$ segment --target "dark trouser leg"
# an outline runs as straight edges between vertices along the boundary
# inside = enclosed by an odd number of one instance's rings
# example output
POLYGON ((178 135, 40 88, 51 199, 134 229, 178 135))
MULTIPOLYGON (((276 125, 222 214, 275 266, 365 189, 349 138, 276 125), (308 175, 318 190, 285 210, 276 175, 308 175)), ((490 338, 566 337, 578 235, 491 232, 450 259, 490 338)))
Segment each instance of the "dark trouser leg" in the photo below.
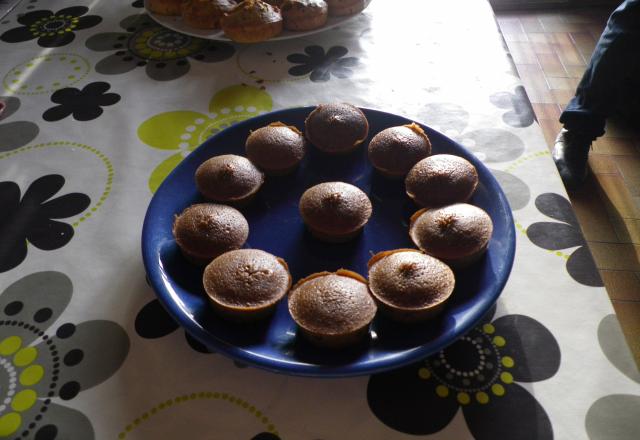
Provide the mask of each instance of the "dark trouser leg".
POLYGON ((595 49, 590 62, 578 86, 575 97, 571 100, 561 115, 560 120, 567 130, 579 132, 592 139, 604 134, 605 119, 617 113, 625 113, 629 110, 634 111, 631 107, 640 94, 640 0, 626 0, 613 12, 595 49))

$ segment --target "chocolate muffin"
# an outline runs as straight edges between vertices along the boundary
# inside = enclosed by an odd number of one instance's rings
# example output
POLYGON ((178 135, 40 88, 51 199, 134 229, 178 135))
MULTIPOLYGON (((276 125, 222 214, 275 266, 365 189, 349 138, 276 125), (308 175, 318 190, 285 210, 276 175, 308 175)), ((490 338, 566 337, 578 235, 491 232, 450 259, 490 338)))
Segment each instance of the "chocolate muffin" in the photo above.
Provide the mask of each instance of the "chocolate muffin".
POLYGON ((246 152, 249 159, 266 173, 270 175, 283 175, 292 172, 299 164, 305 155, 306 149, 306 141, 304 136, 295 126, 288 126, 280 122, 275 122, 253 131, 246 140, 246 152))
POLYGON ((181 5, 182 18, 185 24, 192 27, 200 29, 216 29, 220 27, 220 21, 224 14, 231 11, 236 5, 235 1, 231 0, 184 0, 181 5))
POLYGON ((264 251, 256 249, 240 249, 227 252, 214 259, 206 268, 203 275, 203 282, 206 293, 214 310, 223 316, 238 321, 257 319, 267 316, 274 310, 277 304, 289 290, 292 282, 288 267, 284 260, 264 251))
POLYGON ((328 19, 328 8, 327 3, 323 0, 285 0, 281 6, 281 12, 284 22, 284 28, 293 31, 306 31, 316 29, 325 25, 328 19))
POLYGON ((478 184, 478 175, 474 166, 464 158, 455 155, 439 154, 422 159, 408 173, 405 180, 406 194, 420 206, 429 207, 441 206, 449 204, 466 202, 470 199, 478 184))
POLYGON ((419 125, 412 123, 406 125, 388 128, 376 134, 370 142, 368 148, 368 156, 373 166, 381 173, 389 177, 405 177, 414 165, 422 159, 426 158, 431 152, 431 144, 428 137, 419 125))
POLYGON ((182 0, 147 0, 146 7, 152 12, 159 15, 174 16, 181 14, 181 6, 182 0))
POLYGON ((173 225, 173 234, 177 243, 185 257, 196 264, 205 265, 222 253, 242 247, 248 238, 249 226, 244 216, 237 210, 229 206, 207 203, 191 205, 175 218, 173 225))
POLYGON ((354 150, 367 138, 369 125, 365 115, 359 108, 347 103, 336 103, 332 104, 322 104, 316 107, 308 116, 305 121, 305 133, 308 140, 321 151, 332 154, 344 154, 354 150))
POLYGON ((438 208, 424 209, 417 212, 411 217, 410 234, 412 241, 424 252, 441 260, 455 268, 465 267, 479 259, 487 249, 493 230, 493 223, 488 214, 480 208, 470 204, 460 203, 438 208))
POLYGON ((299 281, 290 292, 288 303, 289 311, 304 337, 314 344, 325 347, 338 348, 354 344, 362 340, 367 336, 369 326, 375 315, 377 308, 375 302, 369 292, 366 281, 363 277, 353 272, 340 269, 336 273, 324 272, 311 275, 299 281))
POLYGON ((196 186, 201 194, 208 200, 231 204, 235 206, 243 206, 252 199, 264 183, 264 175, 251 161, 244 157, 228 154, 213 157, 202 163, 198 168, 195 175, 196 186))
POLYGON ((370 200, 364 192, 355 186, 342 182, 328 182, 316 185, 305 191, 300 199, 299 208, 303 220, 313 235, 322 240, 332 242, 344 242, 356 236, 368 221, 372 213, 372 206, 370 200))
POLYGON ((358 13, 365 9, 365 0, 327 0, 328 5, 329 9, 329 14, 332 16, 339 16, 350 15, 358 13))
POLYGON ((368 262, 369 272, 368 276, 370 291, 377 301, 381 311, 391 319, 401 322, 418 322, 434 317, 442 310, 445 303, 453 291, 455 284, 455 279, 452 270, 443 262, 435 258, 413 249, 400 249, 378 253, 368 262))
POLYGON ((243 43, 254 43, 264 41, 276 36, 282 32, 283 26, 283 20, 279 8, 261 0, 244 0, 233 9, 221 18, 221 26, 225 34, 233 41, 243 43))

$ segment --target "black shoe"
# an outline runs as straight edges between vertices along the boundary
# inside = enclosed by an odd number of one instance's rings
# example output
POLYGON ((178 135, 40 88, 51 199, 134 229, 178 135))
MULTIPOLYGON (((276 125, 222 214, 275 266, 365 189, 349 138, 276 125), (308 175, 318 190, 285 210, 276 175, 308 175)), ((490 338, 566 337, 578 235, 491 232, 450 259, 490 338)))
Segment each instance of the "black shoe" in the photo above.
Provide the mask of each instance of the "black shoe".
POLYGON ((556 139, 552 154, 553 159, 557 167, 561 177, 567 189, 575 189, 581 186, 588 174, 587 164, 589 151, 593 138, 578 132, 562 129, 556 139))

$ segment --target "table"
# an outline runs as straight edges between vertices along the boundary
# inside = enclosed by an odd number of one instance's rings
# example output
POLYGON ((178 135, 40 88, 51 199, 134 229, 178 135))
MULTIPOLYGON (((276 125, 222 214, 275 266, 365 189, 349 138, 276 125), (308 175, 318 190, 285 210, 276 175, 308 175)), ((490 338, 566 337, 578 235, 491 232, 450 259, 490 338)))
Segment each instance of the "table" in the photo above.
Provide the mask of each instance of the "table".
POLYGON ((1 69, 4 109, 0 117, 0 390, 0 437, 41 439, 101 439, 194 438, 273 440, 278 439, 400 439, 431 434, 437 439, 526 439, 637 438, 640 409, 640 378, 523 89, 503 45, 489 5, 484 1, 431 2, 375 0, 363 14, 337 29, 300 39, 246 46, 198 40, 163 31, 144 15, 141 1, 75 2, 25 0, 0 23, 1 69), (183 332, 165 313, 145 281, 139 246, 142 220, 149 200, 163 178, 206 137, 240 120, 271 110, 338 100, 404 115, 436 128, 469 148, 490 167, 508 195, 518 230, 516 258, 512 275, 497 305, 478 327, 441 353, 405 368, 368 377, 329 380, 289 377, 246 367, 207 350, 183 332))

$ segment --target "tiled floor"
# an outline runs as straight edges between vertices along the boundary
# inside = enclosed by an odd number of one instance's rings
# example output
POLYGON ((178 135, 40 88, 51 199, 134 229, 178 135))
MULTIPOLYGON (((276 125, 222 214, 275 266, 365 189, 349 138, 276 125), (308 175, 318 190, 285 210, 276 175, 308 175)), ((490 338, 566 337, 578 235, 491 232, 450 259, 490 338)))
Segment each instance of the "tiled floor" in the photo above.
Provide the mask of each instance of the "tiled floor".
MULTIPOLYGON (((592 172, 585 187, 569 194, 588 243, 636 360, 640 366, 640 134, 615 123, 608 123, 606 135, 595 142, 589 160, 592 172)), ((550 149, 561 126, 558 120, 561 110, 572 96, 613 7, 572 10, 496 12, 498 22, 535 111, 546 140, 550 149)))

